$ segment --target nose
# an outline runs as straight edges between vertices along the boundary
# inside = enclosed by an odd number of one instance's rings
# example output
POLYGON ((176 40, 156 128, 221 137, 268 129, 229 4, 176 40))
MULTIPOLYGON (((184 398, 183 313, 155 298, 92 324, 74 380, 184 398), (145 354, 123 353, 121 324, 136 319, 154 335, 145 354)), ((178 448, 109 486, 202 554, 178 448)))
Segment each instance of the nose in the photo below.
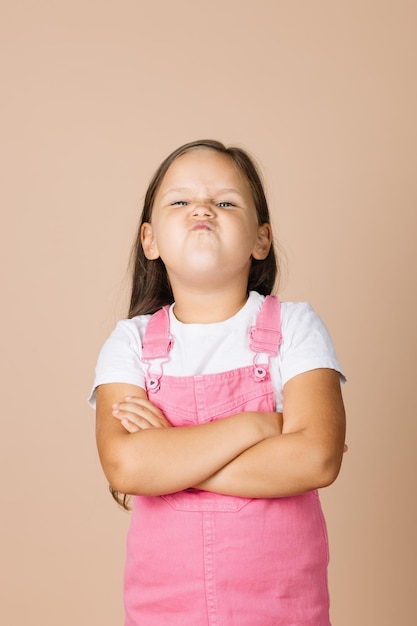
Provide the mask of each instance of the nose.
POLYGON ((192 215, 197 218, 209 218, 214 217, 214 209, 211 202, 208 200, 198 200, 193 208, 192 215))

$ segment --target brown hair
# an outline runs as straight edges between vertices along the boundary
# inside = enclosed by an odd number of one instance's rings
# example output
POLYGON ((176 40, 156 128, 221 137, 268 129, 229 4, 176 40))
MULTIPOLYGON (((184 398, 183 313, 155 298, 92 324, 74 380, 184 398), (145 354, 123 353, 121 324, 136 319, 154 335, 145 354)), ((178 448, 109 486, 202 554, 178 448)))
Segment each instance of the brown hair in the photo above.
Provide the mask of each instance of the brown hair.
MULTIPOLYGON (((132 252, 131 261, 133 267, 132 288, 129 314, 130 318, 137 315, 153 313, 163 306, 173 302, 173 295, 165 267, 161 259, 149 260, 145 257, 142 247, 140 231, 143 223, 151 221, 152 210, 155 197, 163 178, 171 164, 179 157, 193 150, 200 149, 209 149, 227 155, 244 176, 249 184, 252 194, 259 224, 270 223, 269 211, 262 183, 254 162, 244 150, 236 147, 227 148, 220 142, 213 140, 200 140, 185 144, 173 152, 164 160, 155 173, 150 183, 146 194, 138 231, 132 252)), ((252 259, 248 283, 248 291, 255 290, 264 295, 270 294, 276 281, 278 270, 274 248, 271 246, 268 256, 263 261, 252 259)))
MULTIPOLYGON (((252 158, 243 149, 236 147, 227 147, 219 141, 211 140, 198 140, 184 145, 172 152, 161 164, 151 180, 146 193, 141 217, 137 234, 131 255, 132 275, 132 287, 129 314, 129 318, 139 315, 152 314, 165 305, 173 303, 174 298, 164 263, 161 259, 150 260, 145 257, 141 242, 141 227, 143 223, 151 221, 152 211, 156 194, 169 167, 179 157, 193 150, 200 149, 209 149, 228 156, 243 175, 249 184, 254 202, 257 216, 258 224, 270 223, 270 216, 266 198, 260 176, 252 158)), ((247 288, 248 292, 254 290, 264 295, 270 294, 277 280, 278 272, 278 266, 274 248, 272 245, 265 260, 252 259, 247 288)), ((110 491, 118 503, 127 508, 127 496, 116 492, 110 485, 110 491)))

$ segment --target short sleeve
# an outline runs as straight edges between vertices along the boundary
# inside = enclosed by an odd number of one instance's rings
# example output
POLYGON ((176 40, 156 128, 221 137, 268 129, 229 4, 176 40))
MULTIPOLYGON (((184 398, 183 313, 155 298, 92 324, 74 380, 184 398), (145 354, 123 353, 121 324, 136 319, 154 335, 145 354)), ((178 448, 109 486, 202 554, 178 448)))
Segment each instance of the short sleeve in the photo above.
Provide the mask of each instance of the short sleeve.
POLYGON ((326 327, 320 317, 308 303, 287 303, 282 304, 282 328, 283 340, 280 352, 280 364, 282 385, 295 376, 304 372, 319 368, 328 368, 339 371, 342 383, 346 380, 343 372, 336 356, 332 340, 326 327))
POLYGON ((100 351, 95 371, 95 377, 92 391, 88 400, 90 405, 95 409, 95 390, 99 385, 109 383, 123 383, 136 385, 143 388, 145 387, 145 374, 141 358, 142 343, 141 338, 142 331, 149 316, 143 316, 129 320, 123 320, 119 322, 105 343, 100 351))

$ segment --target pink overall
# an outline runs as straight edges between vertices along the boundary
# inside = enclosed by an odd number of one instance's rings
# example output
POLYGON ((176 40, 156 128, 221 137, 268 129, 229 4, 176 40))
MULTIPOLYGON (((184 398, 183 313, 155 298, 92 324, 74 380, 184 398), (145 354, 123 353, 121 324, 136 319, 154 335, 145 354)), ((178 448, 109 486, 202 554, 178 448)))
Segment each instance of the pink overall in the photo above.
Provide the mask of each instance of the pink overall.
MULTIPOLYGON (((270 499, 246 499, 191 489, 159 497, 136 496, 128 535, 125 580, 126 626, 329 626, 329 602, 327 584, 328 547, 324 519, 316 490, 293 497, 270 499)), ((279 300, 267 296, 248 337, 254 356, 254 365, 216 374, 181 377, 168 376, 152 371, 152 359, 168 358, 174 340, 169 332, 168 308, 164 308, 152 316, 146 331, 143 349, 143 360, 148 363, 147 389, 150 398, 164 413, 174 426, 201 424, 245 411, 275 411, 275 401, 268 363, 257 364, 257 353, 277 354, 281 340, 279 300)))

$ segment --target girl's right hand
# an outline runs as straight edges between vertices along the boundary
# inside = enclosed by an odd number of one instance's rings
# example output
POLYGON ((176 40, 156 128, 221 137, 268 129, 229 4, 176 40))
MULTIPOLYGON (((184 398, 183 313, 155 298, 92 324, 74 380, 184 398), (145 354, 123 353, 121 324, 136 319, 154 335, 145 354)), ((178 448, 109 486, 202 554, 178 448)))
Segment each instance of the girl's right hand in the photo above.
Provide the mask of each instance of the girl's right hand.
POLYGON ((160 410, 151 402, 147 399, 131 396, 126 396, 123 401, 114 403, 112 407, 112 415, 121 422, 122 426, 130 433, 135 433, 140 430, 144 430, 152 428, 164 428, 171 427, 171 425, 160 410))
MULTIPOLYGON (((123 402, 118 402, 113 405, 113 416, 120 421, 122 425, 129 433, 133 433, 150 428, 155 428, 172 427, 161 411, 148 400, 131 396, 126 396, 123 402)), ((282 434, 283 421, 283 417, 282 413, 274 412, 257 412, 252 414, 258 422, 264 439, 282 434)))

